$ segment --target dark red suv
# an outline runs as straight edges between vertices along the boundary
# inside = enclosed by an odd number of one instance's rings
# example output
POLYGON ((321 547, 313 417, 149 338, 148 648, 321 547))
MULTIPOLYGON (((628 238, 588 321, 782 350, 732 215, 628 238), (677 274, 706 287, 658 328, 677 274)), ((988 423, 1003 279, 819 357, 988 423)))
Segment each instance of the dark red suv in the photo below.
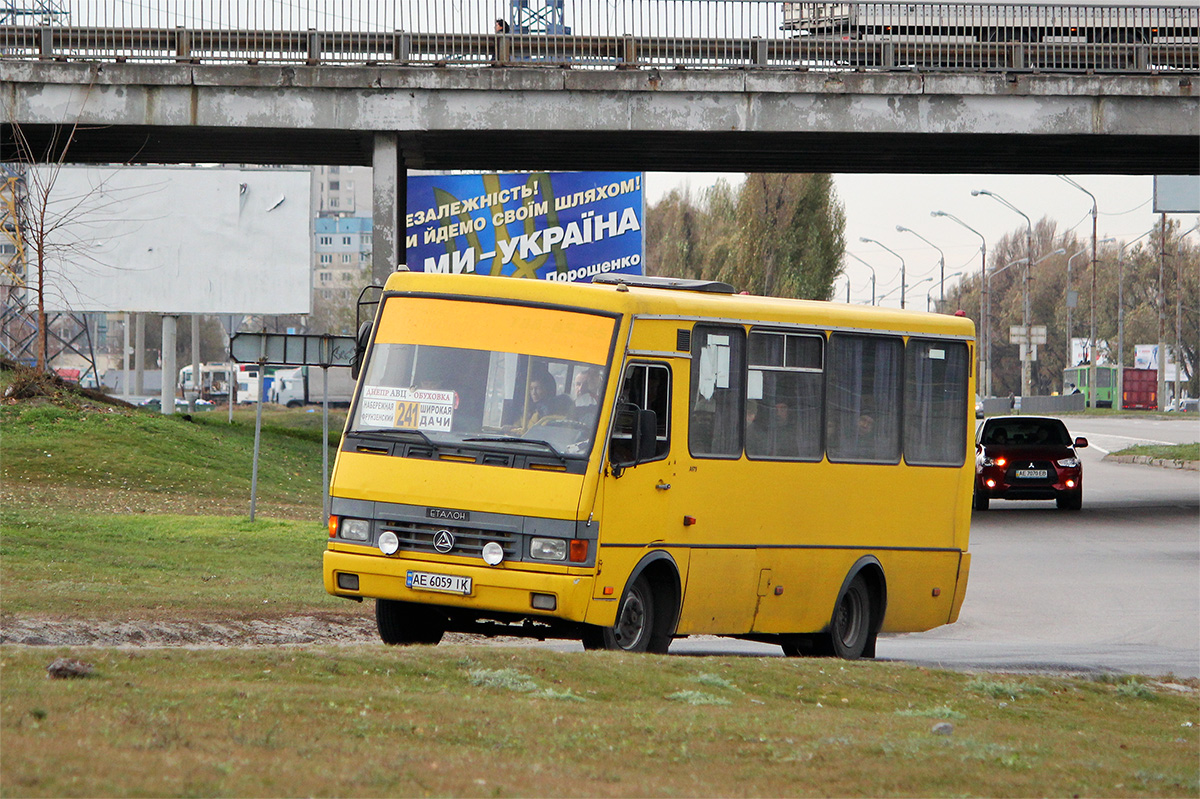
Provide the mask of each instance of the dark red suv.
POLYGON ((976 444, 976 478, 974 494, 974 509, 987 511, 990 499, 1054 499, 1060 509, 1079 510, 1082 505, 1082 466, 1075 450, 1088 445, 1086 438, 1079 437, 1072 440, 1063 422, 1057 418, 1032 416, 989 417, 978 429, 976 444))

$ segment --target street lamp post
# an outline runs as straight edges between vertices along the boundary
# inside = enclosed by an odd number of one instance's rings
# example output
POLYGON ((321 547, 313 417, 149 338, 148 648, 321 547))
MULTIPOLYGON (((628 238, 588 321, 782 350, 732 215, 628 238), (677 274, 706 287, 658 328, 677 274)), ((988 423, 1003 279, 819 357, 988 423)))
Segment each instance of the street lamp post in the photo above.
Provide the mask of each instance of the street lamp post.
MULTIPOLYGON (((989 284, 988 289, 990 292, 990 279, 995 276, 1018 264, 1026 264, 1026 270, 1030 268, 1027 258, 1021 258, 1010 262, 999 269, 994 270, 986 276, 985 282, 989 284)), ((1036 266, 1052 256, 1064 254, 1065 250, 1061 248, 1048 253, 1031 266, 1036 266)), ((990 387, 992 376, 989 374, 987 378, 990 387)), ((1027 342, 1026 349, 1028 350, 1030 345, 1027 342)), ((1028 335, 1025 340, 1028 342, 1028 335)), ((988 310, 990 314, 990 305, 988 310)))
POLYGON ((1097 256, 1097 226, 1098 208, 1095 196, 1089 191, 1068 176, 1058 175, 1060 179, 1088 195, 1092 202, 1092 258, 1090 310, 1089 351, 1089 385, 1092 389, 1089 394, 1089 403, 1092 408, 1097 408, 1096 374, 1097 370, 1096 325, 1097 256))
POLYGON ((1134 243, 1152 234, 1156 228, 1151 229, 1120 246, 1118 254, 1118 310, 1117 315, 1118 327, 1117 386, 1116 406, 1117 410, 1123 408, 1124 396, 1124 316, 1123 288, 1124 284, 1123 265, 1124 252, 1134 243))
POLYGON ((1071 290, 1072 265, 1073 261, 1077 256, 1086 252, 1086 247, 1068 257, 1067 268, 1066 295, 1065 301, 1067 316, 1066 356, 1064 361, 1069 368, 1075 366, 1072 357, 1072 310, 1074 306, 1071 302, 1071 290))
POLYGON ((848 255, 858 261, 865 266, 871 271, 871 289, 872 295, 871 304, 873 307, 876 303, 876 274, 874 269, 871 265, 852 253, 847 252, 844 254, 848 255))
POLYGON ((978 346, 980 366, 979 374, 985 376, 986 383, 984 389, 986 396, 991 396, 992 391, 991 382, 991 333, 987 326, 987 312, 989 297, 986 285, 987 264, 986 249, 986 239, 981 233, 952 214, 939 210, 931 212, 932 217, 945 217, 976 234, 981 240, 981 265, 980 269, 981 283, 980 314, 980 341, 978 346))
POLYGON ((903 257, 878 241, 867 237, 860 237, 860 241, 864 243, 875 243, 901 260, 901 290, 900 305, 901 309, 905 309, 905 281, 906 267, 903 257))
POLYGON ((1175 362, 1174 399, 1176 411, 1180 410, 1181 388, 1181 377, 1183 364, 1181 299, 1182 295, 1182 257, 1180 251, 1183 237, 1197 230, 1200 225, 1196 225, 1179 235, 1175 255, 1177 269, 1176 282, 1176 310, 1175 333, 1175 362))
POLYGON ((1027 224, 1027 253, 1026 270, 1023 285, 1023 325, 1026 341, 1026 345, 1021 358, 1022 386, 1022 395, 1028 395, 1030 390, 1031 374, 1031 362, 1029 358, 1031 347, 1028 343, 1030 336, 1031 317, 1030 294, 1030 283, 1032 279, 1033 254, 1032 249, 1032 224, 1030 218, 1023 212, 1011 203, 999 195, 987 190, 972 190, 972 196, 978 196, 982 195, 990 197, 1023 217, 1027 224))
MULTIPOLYGON (((962 270, 942 277, 938 284, 944 291, 944 284, 945 280, 954 278, 962 275, 962 270)), ((927 292, 927 311, 930 310, 933 285, 927 292)), ((938 312, 944 312, 944 299, 939 299, 939 305, 934 309, 938 312)))
POLYGON ((940 277, 939 286, 941 287, 940 302, 944 302, 945 262, 944 253, 942 249, 911 229, 901 225, 896 225, 897 232, 908 232, 914 235, 939 252, 939 271, 940 277))

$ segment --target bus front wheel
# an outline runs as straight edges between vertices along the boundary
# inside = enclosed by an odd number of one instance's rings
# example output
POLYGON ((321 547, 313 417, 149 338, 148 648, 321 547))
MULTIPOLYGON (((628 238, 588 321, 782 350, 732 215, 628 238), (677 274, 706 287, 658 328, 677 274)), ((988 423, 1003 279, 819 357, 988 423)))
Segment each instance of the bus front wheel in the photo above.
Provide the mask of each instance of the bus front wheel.
POLYGON ((439 643, 445 631, 445 620, 429 607, 395 600, 376 599, 375 614, 378 629, 382 642, 389 645, 399 645, 422 644, 435 645, 439 643))
POLYGON ((583 636, 583 644, 586 650, 602 649, 638 652, 666 653, 671 637, 660 633, 659 603, 652 586, 645 576, 641 576, 630 586, 622 600, 615 624, 611 627, 589 629, 583 636))

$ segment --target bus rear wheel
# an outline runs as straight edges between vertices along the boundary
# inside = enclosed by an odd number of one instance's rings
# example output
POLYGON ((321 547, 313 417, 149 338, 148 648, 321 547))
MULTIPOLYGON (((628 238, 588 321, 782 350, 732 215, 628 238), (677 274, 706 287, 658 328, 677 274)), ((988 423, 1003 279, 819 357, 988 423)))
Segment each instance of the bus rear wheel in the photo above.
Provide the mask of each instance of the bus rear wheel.
POLYGON ((863 577, 855 576, 839 600, 833 616, 824 647, 834 656, 848 660, 856 660, 863 656, 872 635, 871 593, 863 577))
POLYGON ((427 606, 393 600, 376 599, 375 614, 378 629, 382 642, 389 645, 403 645, 420 644, 435 645, 439 643, 445 632, 445 618, 427 606))
POLYGON ((584 633, 582 640, 586 650, 603 649, 636 652, 667 653, 671 636, 660 633, 661 621, 659 603, 652 586, 645 576, 641 576, 630 586, 622 600, 616 622, 612 627, 591 629, 584 633))

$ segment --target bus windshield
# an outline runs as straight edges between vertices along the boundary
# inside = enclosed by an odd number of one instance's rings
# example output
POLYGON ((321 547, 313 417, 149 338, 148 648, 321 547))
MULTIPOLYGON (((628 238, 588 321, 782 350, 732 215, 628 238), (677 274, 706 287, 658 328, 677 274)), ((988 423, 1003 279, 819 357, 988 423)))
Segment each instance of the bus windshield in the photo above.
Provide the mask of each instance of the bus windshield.
MULTIPOLYGON (((350 428, 350 432, 416 431, 437 445, 468 444, 473 447, 548 445, 558 456, 588 458, 596 435, 600 402, 607 379, 607 359, 613 320, 579 315, 583 326, 599 320, 600 341, 589 335, 564 340, 539 327, 538 310, 509 306, 505 333, 482 337, 470 322, 492 312, 483 303, 441 302, 436 309, 423 307, 431 300, 392 298, 385 310, 380 333, 367 362, 358 403, 350 428), (439 324, 428 326, 414 324, 415 319, 436 310, 439 324), (507 346, 493 349, 479 347, 491 339, 507 346), (462 326, 453 324, 458 313, 465 313, 462 326), (580 339, 593 339, 589 346, 580 346, 580 339)), ((572 314, 556 314, 559 326, 571 328, 572 314)))

